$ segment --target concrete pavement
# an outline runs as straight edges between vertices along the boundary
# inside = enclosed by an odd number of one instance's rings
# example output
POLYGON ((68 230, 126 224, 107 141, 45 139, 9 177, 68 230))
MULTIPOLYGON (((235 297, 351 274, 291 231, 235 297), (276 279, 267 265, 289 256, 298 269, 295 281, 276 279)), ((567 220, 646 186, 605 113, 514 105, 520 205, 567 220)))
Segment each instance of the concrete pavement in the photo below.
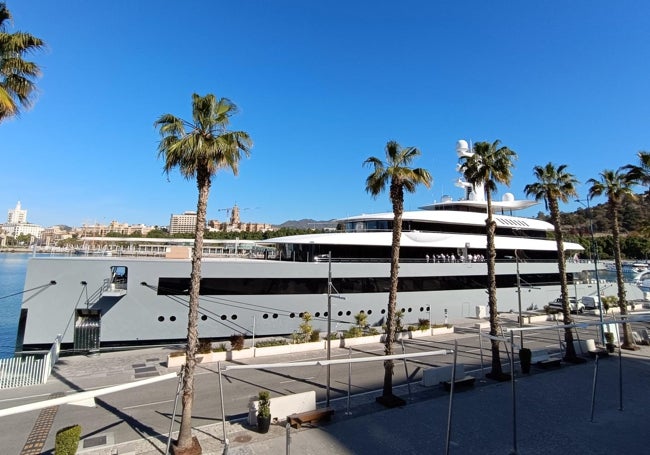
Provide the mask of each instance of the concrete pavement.
MULTIPOLYGON (((566 365, 552 371, 534 367, 531 375, 520 377, 515 381, 517 419, 513 420, 512 383, 486 380, 476 371, 477 383, 472 389, 457 392, 453 397, 449 453, 468 454, 493 454, 517 452, 524 454, 585 453, 604 454, 645 451, 647 444, 644 439, 650 396, 647 391, 650 374, 650 347, 643 347, 638 351, 623 351, 620 371, 618 355, 599 359, 594 414, 591 422, 592 398, 596 362, 592 359, 581 365, 566 365), (620 407, 619 380, 622 376, 622 411, 620 407)), ((412 384, 410 401, 403 408, 387 409, 375 403, 376 393, 354 396, 350 405, 351 415, 346 415, 347 399, 332 401, 336 412, 331 422, 317 428, 290 429, 290 451, 295 454, 420 453, 446 453, 449 395, 442 389, 412 384)), ((162 374, 170 372, 160 364, 167 350, 156 348, 150 350, 103 354, 97 357, 64 357, 51 381, 37 390, 43 396, 59 389, 60 381, 69 381, 82 388, 132 381, 137 374, 162 374)), ((230 454, 285 454, 287 447, 287 429, 276 423, 265 436, 240 421, 225 425, 230 454)), ((80 446, 79 454, 94 455, 151 455, 165 453, 166 435, 150 436, 122 443, 103 442, 94 447, 88 443, 93 437, 82 436, 88 440, 80 446)), ((219 423, 194 428, 205 454, 220 454, 224 452, 223 425, 219 423)), ((24 394, 25 390, 3 391, 1 397, 5 400, 24 394)), ((48 451, 54 446, 51 433, 43 447, 48 451)), ((406 386, 397 388, 396 393, 408 399, 406 386)))

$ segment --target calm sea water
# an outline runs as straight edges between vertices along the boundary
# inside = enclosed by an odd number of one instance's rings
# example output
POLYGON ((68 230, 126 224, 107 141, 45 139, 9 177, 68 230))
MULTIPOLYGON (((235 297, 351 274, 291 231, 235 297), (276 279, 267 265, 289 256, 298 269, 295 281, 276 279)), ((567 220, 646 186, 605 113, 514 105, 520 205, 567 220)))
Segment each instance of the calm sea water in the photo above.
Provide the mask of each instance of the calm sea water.
POLYGON ((16 253, 0 253, 0 358, 12 357, 14 352, 22 297, 21 293, 24 285, 27 263, 28 259, 32 254, 16 253))

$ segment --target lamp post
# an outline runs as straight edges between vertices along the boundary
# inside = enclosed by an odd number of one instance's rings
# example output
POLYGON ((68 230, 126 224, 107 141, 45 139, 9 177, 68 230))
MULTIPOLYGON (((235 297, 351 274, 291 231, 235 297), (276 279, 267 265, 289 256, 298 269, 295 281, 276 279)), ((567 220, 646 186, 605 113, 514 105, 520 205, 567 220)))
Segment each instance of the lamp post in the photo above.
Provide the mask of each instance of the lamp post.
POLYGON ((600 332, 602 345, 605 345, 603 319, 603 308, 600 290, 600 284, 598 268, 598 249, 595 240, 593 224, 593 216, 590 205, 590 198, 586 198, 586 206, 582 200, 576 199, 575 201, 586 207, 587 209, 590 225, 590 232, 594 264, 594 271, 596 282, 596 286, 598 299, 599 311, 600 332))
MULTIPOLYGON (((330 250, 328 253, 328 277, 327 300, 327 361, 331 360, 331 301, 332 297, 345 300, 345 297, 339 295, 332 283, 332 270, 331 265, 332 255, 330 250), (333 288, 337 295, 332 295, 333 288)), ((326 406, 330 406, 330 393, 331 389, 330 385, 331 381, 331 367, 328 362, 327 367, 326 401, 326 406)))

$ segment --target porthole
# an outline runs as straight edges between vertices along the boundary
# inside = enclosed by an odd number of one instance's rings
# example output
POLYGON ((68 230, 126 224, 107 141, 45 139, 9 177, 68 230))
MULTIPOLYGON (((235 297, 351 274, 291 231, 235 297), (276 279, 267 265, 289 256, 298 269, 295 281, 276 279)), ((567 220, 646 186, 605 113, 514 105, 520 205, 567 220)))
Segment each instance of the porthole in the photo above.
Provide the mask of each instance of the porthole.
POLYGON ((422 307, 421 306, 419 311, 422 312, 424 311, 424 308, 422 307))
POLYGON ((278 314, 273 314, 273 318, 275 319, 278 318, 278 314))
POLYGON ((328 317, 328 312, 324 312, 323 316, 326 317, 328 317))
POLYGON ((368 310, 367 313, 369 315, 373 314, 372 313, 372 310, 368 310))
POLYGON ((338 314, 338 316, 343 316, 343 312, 341 311, 339 311, 338 314))
POLYGON ((169 320, 170 318, 170 322, 171 320, 172 322, 176 321, 176 317, 174 316, 170 316, 169 320))
POLYGON ((365 314, 365 311, 364 310, 360 310, 361 315, 362 314, 365 314))
POLYGON ((201 318, 201 320, 206 321, 208 319, 207 315, 202 315, 201 318))
POLYGON ((226 320, 227 318, 227 316, 225 315, 221 315, 220 319, 222 320, 226 320))
POLYGON ((269 315, 268 317, 268 314, 264 314, 263 317, 263 319, 268 319, 269 315))
POLYGON ((426 311, 430 311, 430 307, 426 307, 426 311))
POLYGON ((385 314, 386 310, 384 309, 382 309, 381 312, 381 314, 385 314))
POLYGON ((290 318, 295 318, 295 313, 290 313, 290 318))
POLYGON ((408 310, 408 312, 412 312, 412 308, 408 308, 407 312, 408 310))
POLYGON ((236 315, 232 315, 231 318, 232 320, 236 320, 237 319, 237 315, 235 314, 236 315))
POLYGON ((159 322, 163 322, 165 318, 163 317, 165 316, 159 316, 158 319, 159 322))
POLYGON ((320 317, 320 312, 316 312, 315 315, 315 317, 320 317))
POLYGON ((351 315, 351 311, 348 310, 346 313, 347 316, 350 316, 351 315))
POLYGON ((302 318, 303 318, 304 314, 304 312, 300 312, 302 313, 299 313, 299 317, 302 318))

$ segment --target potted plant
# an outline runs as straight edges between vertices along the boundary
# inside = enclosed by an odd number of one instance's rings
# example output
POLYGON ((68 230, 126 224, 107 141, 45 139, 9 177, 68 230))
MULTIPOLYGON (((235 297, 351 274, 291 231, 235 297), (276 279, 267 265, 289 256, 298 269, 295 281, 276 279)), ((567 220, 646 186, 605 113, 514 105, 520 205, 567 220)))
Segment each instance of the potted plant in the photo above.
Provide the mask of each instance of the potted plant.
POLYGON ((267 433, 269 430, 271 420, 270 405, 270 393, 265 390, 258 393, 258 400, 257 421, 258 431, 261 433, 267 433))
POLYGON ((614 333, 610 332, 605 332, 606 348, 609 353, 614 353, 615 351, 614 337, 614 333))
POLYGON ((530 374, 531 365, 532 353, 530 349, 526 348, 521 348, 519 351, 519 355, 522 374, 530 374))

